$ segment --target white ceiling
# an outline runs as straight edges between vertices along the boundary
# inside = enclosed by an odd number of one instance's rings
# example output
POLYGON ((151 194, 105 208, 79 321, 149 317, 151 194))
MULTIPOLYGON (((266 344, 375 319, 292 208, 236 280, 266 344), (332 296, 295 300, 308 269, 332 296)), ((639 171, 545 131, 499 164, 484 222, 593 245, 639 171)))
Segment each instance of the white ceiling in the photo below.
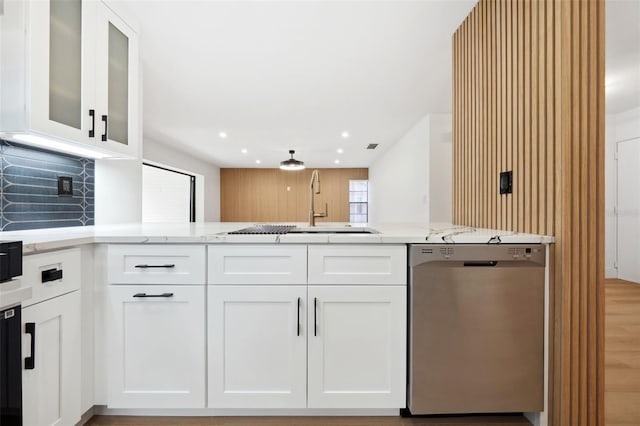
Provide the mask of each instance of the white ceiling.
POLYGON ((606 76, 605 81, 606 103, 606 113, 611 114, 616 114, 633 108, 640 107, 640 0, 606 0, 606 76))
MULTIPOLYGON (((141 28, 141 47, 144 76, 144 137, 176 147, 222 167, 275 167, 295 148, 296 158, 304 161, 308 167, 367 167, 386 148, 395 142, 426 114, 451 111, 451 35, 475 4, 476 0, 408 1, 309 1, 128 0, 123 2, 138 20, 141 28), (369 142, 381 144, 375 151, 364 149, 369 142), (349 139, 341 138, 342 131, 349 131, 349 139), (225 140, 218 136, 221 131, 228 135, 225 140)), ((606 0, 606 73, 607 113, 616 113, 640 106, 640 0, 606 0)))
POLYGON ((144 138, 175 146, 222 167, 277 167, 280 161, 288 158, 288 149, 296 149, 296 159, 305 161, 307 167, 368 167, 381 151, 404 135, 426 113, 451 112, 451 36, 477 1, 224 1, 131 0, 123 2, 139 21, 141 29, 141 52, 144 74, 144 138), (381 144, 376 151, 364 150, 369 143, 381 144), (349 139, 341 138, 342 131, 349 131, 349 139), (217 136, 223 131, 229 135, 225 140, 217 136))

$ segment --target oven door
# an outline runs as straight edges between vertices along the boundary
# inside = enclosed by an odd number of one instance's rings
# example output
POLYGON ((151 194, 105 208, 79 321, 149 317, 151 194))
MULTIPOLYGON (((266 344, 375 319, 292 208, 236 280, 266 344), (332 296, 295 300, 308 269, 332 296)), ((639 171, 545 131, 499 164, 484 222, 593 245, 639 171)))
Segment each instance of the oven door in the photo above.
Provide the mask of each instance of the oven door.
POLYGON ((0 311, 0 424, 3 426, 22 426, 22 376, 21 353, 21 307, 18 306, 0 311))

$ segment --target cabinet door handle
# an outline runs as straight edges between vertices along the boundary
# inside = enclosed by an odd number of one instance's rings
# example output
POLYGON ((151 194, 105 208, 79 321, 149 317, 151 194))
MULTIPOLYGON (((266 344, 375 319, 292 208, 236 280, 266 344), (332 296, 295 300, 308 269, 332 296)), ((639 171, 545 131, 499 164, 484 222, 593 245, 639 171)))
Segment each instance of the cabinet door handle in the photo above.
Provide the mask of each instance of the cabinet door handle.
POLYGON ((41 282, 44 283, 62 279, 63 277, 63 270, 61 269, 54 268, 52 269, 45 270, 41 272, 41 282))
POLYGON ((138 264, 140 265, 135 265, 135 268, 147 269, 148 268, 175 268, 175 264, 170 264, 154 265, 142 264, 138 264))
POLYGON ((297 302, 297 321, 296 325, 297 331, 297 336, 300 336, 300 315, 301 299, 302 298, 298 297, 297 302))
POLYGON ((89 112, 89 116, 90 116, 92 121, 91 128, 89 131, 89 136, 90 138, 94 138, 95 136, 95 111, 94 109, 90 109, 89 112))
POLYGON ((25 370, 31 370, 35 368, 35 341, 36 337, 35 330, 35 323, 31 322, 25 324, 25 330, 26 334, 31 334, 30 356, 25 358, 24 365, 25 363, 25 370))
POLYGON ((102 115, 102 117, 101 118, 104 123, 104 132, 101 137, 101 141, 105 142, 107 141, 108 129, 108 119, 107 115, 102 115))
POLYGON ((317 336, 317 298, 314 297, 314 337, 317 336))
POLYGON ((140 298, 154 298, 158 297, 169 298, 174 296, 174 293, 151 294, 142 293, 137 293, 133 295, 133 297, 140 298))

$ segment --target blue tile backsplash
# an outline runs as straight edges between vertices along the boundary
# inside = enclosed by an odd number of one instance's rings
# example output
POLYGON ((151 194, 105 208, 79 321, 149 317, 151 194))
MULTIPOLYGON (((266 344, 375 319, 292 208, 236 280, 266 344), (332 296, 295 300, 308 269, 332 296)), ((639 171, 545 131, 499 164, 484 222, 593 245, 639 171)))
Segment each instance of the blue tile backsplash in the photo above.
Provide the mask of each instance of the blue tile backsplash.
POLYGON ((94 224, 94 176, 95 164, 94 160, 32 148, 6 141, 0 139, 0 157, 1 161, 0 176, 1 183, 0 194, 0 230, 7 231, 74 226, 86 226, 94 224), (73 196, 58 196, 58 176, 70 176, 73 181, 73 196))

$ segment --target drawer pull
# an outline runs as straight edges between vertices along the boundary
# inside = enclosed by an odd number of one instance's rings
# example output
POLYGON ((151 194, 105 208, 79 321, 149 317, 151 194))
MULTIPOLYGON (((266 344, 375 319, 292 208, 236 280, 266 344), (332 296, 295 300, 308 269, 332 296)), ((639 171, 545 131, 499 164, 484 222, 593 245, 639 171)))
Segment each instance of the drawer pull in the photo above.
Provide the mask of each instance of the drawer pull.
POLYGON ((50 269, 42 271, 41 276, 41 282, 44 283, 57 280, 61 280, 63 277, 63 271, 62 269, 52 268, 54 269, 50 269))
POLYGON ((296 326, 297 332, 297 336, 300 336, 300 315, 301 299, 302 298, 298 297, 297 302, 297 321, 296 326))
POLYGON ((145 298, 162 297, 166 298, 173 297, 174 293, 151 294, 142 293, 137 293, 133 295, 133 297, 140 298, 145 298))
POLYGON ((36 337, 35 332, 35 323, 31 322, 25 324, 25 333, 31 336, 30 352, 30 356, 25 358, 24 362, 24 366, 25 370, 31 370, 35 368, 35 341, 36 337))
POLYGON ((175 264, 169 264, 155 265, 141 264, 139 265, 135 265, 135 268, 147 269, 148 268, 175 268, 175 264))

